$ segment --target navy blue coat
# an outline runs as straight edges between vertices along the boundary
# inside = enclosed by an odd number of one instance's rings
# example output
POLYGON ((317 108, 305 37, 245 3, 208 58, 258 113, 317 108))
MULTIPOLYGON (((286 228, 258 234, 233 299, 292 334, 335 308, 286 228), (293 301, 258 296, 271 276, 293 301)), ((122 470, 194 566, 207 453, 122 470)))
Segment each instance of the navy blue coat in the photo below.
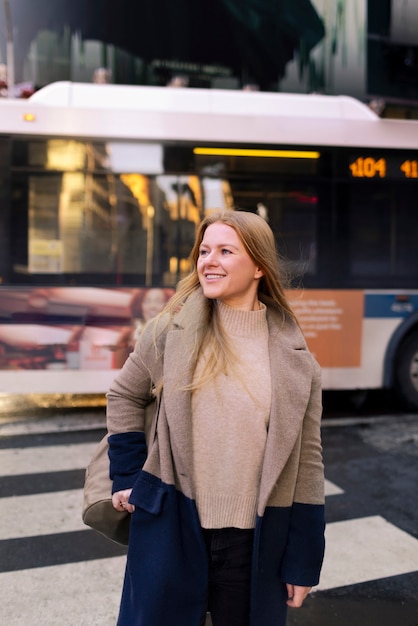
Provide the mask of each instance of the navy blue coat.
MULTIPOLYGON (((202 332, 202 310, 206 302, 199 290, 191 296, 155 346, 153 322, 146 326, 133 352, 118 375, 109 392, 107 413, 113 492, 133 487, 130 502, 136 506, 131 521, 131 530, 118 626, 199 626, 206 610, 207 578, 207 559, 193 492, 191 449, 191 393, 182 389, 192 380, 193 368, 188 359, 197 334, 202 332), (145 409, 162 375, 165 388, 160 399, 156 435, 151 435, 148 448, 145 433, 145 409), (179 385, 179 372, 183 384, 179 385)), ((324 481, 320 439, 321 401, 320 368, 308 350, 301 332, 292 319, 284 321, 281 313, 270 302, 263 300, 267 305, 267 319, 269 328, 272 387, 272 406, 260 485, 254 543, 251 602, 251 626, 285 626, 287 609, 286 583, 312 587, 318 583, 324 550, 324 481)))

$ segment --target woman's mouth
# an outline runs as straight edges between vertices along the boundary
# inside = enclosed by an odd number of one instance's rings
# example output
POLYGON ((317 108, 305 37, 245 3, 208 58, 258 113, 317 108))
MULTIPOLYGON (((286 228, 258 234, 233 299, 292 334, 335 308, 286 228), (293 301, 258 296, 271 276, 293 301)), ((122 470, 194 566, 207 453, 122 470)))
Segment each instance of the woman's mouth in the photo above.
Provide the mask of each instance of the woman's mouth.
POLYGON ((224 277, 224 275, 216 274, 206 274, 205 276, 206 280, 215 280, 220 279, 224 277))

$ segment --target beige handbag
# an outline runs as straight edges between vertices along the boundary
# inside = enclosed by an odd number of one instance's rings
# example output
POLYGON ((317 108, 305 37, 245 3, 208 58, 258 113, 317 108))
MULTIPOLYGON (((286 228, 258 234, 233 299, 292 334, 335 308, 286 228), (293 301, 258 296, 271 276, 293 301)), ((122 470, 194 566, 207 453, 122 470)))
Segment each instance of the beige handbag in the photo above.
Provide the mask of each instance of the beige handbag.
MULTIPOLYGON (((85 524, 114 542, 124 545, 128 545, 131 513, 125 511, 117 511, 112 505, 112 482, 109 475, 110 463, 108 452, 108 434, 106 434, 98 445, 92 458, 86 470, 83 496, 82 519, 85 524)), ((159 403, 153 401, 145 408, 146 437, 149 447, 149 442, 154 440, 156 431, 158 409, 159 403)))
POLYGON ((100 442, 86 470, 83 497, 82 518, 84 523, 113 541, 125 545, 129 543, 130 513, 126 511, 120 512, 113 507, 111 498, 112 482, 109 476, 109 469, 110 463, 108 455, 108 433, 100 442))

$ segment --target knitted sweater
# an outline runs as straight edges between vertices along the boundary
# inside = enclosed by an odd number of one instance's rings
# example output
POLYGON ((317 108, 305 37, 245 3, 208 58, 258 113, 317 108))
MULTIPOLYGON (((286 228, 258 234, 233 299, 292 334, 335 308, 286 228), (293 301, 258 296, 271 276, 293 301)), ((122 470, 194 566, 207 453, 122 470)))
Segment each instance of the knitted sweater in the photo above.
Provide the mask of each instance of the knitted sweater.
MULTIPOLYGON (((222 373, 212 382, 193 392, 192 399, 193 429, 193 472, 196 500, 202 528, 222 528, 226 527, 253 528, 255 524, 257 505, 257 497, 266 441, 271 403, 271 383, 266 308, 263 304, 261 310, 248 312, 232 308, 222 303, 218 303, 221 322, 231 342, 231 346, 238 358, 237 371, 226 375, 222 373)), ((204 350, 195 370, 197 374, 204 361, 204 350)))

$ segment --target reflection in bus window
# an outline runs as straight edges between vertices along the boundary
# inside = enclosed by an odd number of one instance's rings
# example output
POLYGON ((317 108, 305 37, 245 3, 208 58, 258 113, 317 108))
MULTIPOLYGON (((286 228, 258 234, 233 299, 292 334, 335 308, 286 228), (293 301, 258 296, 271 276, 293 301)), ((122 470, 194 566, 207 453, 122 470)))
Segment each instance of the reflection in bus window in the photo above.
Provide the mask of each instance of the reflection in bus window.
POLYGON ((20 245, 15 247, 13 265, 15 273, 60 274, 135 276, 137 283, 149 286, 155 283, 172 284, 188 269, 188 259, 194 238, 195 228, 204 212, 200 181, 195 177, 160 176, 152 177, 132 173, 119 175, 69 171, 63 173, 18 175, 14 181, 14 199, 21 199, 16 212, 16 228, 21 231, 20 245))

